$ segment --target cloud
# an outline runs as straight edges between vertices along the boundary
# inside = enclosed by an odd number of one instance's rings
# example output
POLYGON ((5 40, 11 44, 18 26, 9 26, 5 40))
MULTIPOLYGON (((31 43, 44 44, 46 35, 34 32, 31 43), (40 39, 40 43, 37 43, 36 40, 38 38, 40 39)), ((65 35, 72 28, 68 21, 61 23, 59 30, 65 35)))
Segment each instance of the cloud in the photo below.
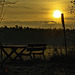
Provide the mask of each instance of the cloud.
POLYGON ((53 23, 56 24, 56 22, 54 21, 49 21, 49 23, 53 23))
POLYGON ((27 11, 29 12, 25 12, 25 14, 48 14, 48 12, 43 12, 45 11, 41 12, 43 11, 27 11))
POLYGON ((40 11, 36 10, 38 11, 34 10, 28 10, 24 9, 26 10, 20 9, 16 9, 14 12, 14 9, 9 9, 12 10, 7 13, 11 15, 16 15, 21 14, 19 15, 23 14, 21 15, 30 14, 34 14, 32 15, 37 14, 48 14, 48 12, 44 11, 40 11))
POLYGON ((40 10, 45 10, 43 11, 50 10, 50 8, 49 8, 40 8, 40 10))
POLYGON ((75 20, 75 18, 64 18, 67 20, 75 20))
POLYGON ((43 24, 52 25, 57 24, 55 21, 43 21, 43 24))
POLYGON ((29 9, 33 9, 31 7, 22 5, 15 5, 11 6, 11 5, 8 7, 13 8, 22 8, 29 9))

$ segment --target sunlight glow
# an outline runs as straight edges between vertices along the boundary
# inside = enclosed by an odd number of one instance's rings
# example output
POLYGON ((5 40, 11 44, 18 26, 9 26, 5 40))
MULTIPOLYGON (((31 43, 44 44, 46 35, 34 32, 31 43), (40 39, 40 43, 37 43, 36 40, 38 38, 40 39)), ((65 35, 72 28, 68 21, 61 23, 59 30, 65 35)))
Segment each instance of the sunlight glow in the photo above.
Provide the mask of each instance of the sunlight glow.
POLYGON ((58 18, 62 17, 61 16, 61 12, 59 10, 55 10, 57 11, 54 11, 53 17, 58 18))

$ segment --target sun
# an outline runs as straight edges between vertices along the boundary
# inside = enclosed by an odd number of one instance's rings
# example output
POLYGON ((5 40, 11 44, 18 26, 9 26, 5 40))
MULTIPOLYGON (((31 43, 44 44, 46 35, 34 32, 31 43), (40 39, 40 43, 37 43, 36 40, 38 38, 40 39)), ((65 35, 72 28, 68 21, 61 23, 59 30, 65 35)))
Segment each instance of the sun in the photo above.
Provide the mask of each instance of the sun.
POLYGON ((54 12, 53 17, 58 18, 62 17, 61 16, 61 11, 57 10, 55 11, 54 12))

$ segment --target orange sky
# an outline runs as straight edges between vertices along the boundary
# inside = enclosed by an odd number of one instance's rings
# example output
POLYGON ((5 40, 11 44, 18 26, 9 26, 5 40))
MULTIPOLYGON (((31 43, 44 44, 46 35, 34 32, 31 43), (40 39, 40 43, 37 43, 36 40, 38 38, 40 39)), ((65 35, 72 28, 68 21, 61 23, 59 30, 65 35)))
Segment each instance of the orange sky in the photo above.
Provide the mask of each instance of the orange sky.
MULTIPOLYGON (((15 1, 20 1, 15 4, 9 5, 5 5, 4 10, 5 12, 6 10, 6 12, 4 16, 4 20, 2 21, 54 21, 60 23, 61 22, 60 19, 55 19, 53 16, 53 14, 55 10, 60 10, 63 14, 64 12, 65 18, 65 20, 68 25, 68 22, 71 22, 73 24, 75 20, 75 17, 74 16, 75 14, 73 14, 68 13, 69 11, 68 5, 71 5, 70 0, 34 0, 36 1, 32 0, 17 0, 15 1)), ((13 2, 16 0, 8 0, 13 2)))

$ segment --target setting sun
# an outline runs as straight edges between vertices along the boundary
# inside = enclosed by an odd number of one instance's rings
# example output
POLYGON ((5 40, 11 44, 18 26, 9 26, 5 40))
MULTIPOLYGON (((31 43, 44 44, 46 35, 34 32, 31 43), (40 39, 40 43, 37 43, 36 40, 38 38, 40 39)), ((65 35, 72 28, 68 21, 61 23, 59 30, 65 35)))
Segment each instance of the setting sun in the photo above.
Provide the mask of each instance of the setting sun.
POLYGON ((62 17, 61 16, 61 12, 59 10, 55 10, 57 11, 54 11, 53 17, 58 18, 62 17))

